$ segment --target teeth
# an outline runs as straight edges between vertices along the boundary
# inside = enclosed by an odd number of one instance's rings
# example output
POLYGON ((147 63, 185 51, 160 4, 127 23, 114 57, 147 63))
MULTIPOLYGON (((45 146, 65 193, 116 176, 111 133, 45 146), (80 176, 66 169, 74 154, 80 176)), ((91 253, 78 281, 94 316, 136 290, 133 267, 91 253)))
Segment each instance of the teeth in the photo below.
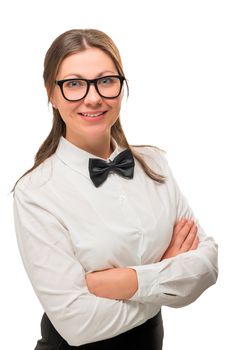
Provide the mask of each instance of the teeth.
POLYGON ((96 117, 104 113, 105 112, 100 112, 102 113, 93 114, 89 114, 83 113, 81 114, 87 117, 96 117))

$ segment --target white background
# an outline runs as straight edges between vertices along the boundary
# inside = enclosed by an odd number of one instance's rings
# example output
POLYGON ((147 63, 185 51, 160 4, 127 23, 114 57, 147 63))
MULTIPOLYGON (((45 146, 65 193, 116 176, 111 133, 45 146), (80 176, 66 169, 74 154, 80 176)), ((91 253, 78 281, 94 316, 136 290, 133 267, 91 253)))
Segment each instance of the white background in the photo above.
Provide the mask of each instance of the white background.
POLYGON ((130 98, 123 104, 121 119, 129 144, 154 144, 167 151, 169 163, 179 184, 205 231, 218 241, 220 273, 217 284, 209 289, 193 304, 182 309, 163 308, 165 335, 164 350, 231 349, 233 342, 232 320, 233 312, 233 225, 232 221, 234 188, 233 152, 234 148, 232 122, 234 114, 233 98, 234 88, 234 19, 233 1, 200 0, 192 1, 103 1, 61 1, 9 1, 0 6, 0 39, 1 135, 0 139, 1 163, 0 181, 1 239, 1 348, 33 350, 40 335, 40 322, 43 311, 26 275, 17 247, 12 214, 12 196, 9 192, 18 178, 33 165, 35 153, 50 131, 52 115, 47 105, 47 99, 42 78, 44 56, 52 41, 64 31, 76 28, 94 28, 102 30, 112 37, 120 50, 130 87, 130 98))

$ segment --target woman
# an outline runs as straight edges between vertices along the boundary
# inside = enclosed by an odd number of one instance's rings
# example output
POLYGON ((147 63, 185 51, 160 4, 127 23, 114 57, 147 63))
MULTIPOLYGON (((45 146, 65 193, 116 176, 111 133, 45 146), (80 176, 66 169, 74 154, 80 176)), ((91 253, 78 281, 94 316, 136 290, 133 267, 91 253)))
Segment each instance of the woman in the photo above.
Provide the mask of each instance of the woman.
POLYGON ((42 339, 37 342, 36 350, 67 349, 119 349, 125 347, 149 350, 162 350, 163 336, 163 326, 160 306, 182 307, 196 300, 203 291, 217 281, 217 246, 213 239, 204 233, 175 180, 163 152, 156 147, 147 145, 129 146, 122 128, 119 115, 124 91, 124 83, 128 87, 117 47, 105 33, 93 29, 68 31, 62 34, 53 42, 46 55, 44 65, 44 80, 49 102, 53 105, 53 125, 50 133, 37 152, 34 165, 17 182, 14 188, 14 211, 17 240, 24 265, 35 292, 45 312, 41 322, 42 339))

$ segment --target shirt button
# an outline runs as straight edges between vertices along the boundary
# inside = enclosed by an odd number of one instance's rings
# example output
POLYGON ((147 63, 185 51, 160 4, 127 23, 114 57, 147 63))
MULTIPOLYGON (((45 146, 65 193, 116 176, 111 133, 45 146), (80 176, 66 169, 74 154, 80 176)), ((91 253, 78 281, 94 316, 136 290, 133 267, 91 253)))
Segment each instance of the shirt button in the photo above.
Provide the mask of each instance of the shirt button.
POLYGON ((122 194, 118 197, 122 200, 126 199, 126 196, 123 194, 122 194))

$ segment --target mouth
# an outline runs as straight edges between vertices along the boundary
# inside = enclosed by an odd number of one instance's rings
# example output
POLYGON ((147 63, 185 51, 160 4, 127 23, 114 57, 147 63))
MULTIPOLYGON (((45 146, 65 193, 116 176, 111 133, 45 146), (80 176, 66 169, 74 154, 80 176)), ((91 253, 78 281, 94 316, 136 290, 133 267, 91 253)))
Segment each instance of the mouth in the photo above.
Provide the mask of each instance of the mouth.
POLYGON ((93 119, 98 118, 105 115, 107 112, 108 111, 99 111, 101 112, 91 113, 77 113, 84 118, 89 118, 93 119))

